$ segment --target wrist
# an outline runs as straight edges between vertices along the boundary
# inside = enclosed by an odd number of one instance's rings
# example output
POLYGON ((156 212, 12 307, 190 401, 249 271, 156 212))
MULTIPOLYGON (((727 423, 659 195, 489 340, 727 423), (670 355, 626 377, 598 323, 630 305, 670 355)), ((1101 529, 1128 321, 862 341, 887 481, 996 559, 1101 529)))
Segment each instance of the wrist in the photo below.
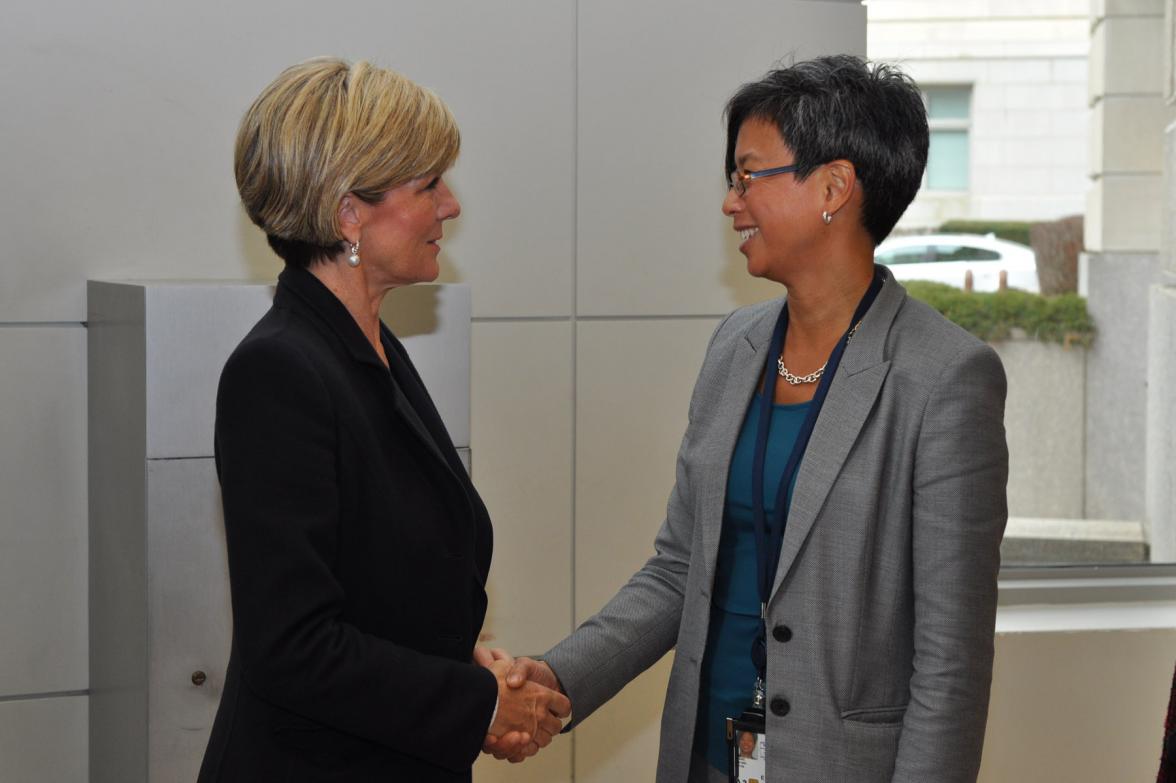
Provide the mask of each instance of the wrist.
POLYGON ((538 663, 546 669, 550 676, 551 681, 555 684, 555 689, 567 697, 567 692, 559 676, 547 661, 540 659, 535 659, 538 663))

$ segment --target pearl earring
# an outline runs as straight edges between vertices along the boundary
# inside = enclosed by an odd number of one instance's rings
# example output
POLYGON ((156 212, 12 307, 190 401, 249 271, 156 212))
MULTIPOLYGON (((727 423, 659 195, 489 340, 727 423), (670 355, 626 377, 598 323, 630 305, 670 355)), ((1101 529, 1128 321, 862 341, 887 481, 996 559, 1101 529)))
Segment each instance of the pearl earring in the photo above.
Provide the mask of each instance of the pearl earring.
POLYGON ((354 268, 359 266, 361 262, 359 251, 360 246, 358 242, 350 243, 350 254, 347 259, 350 266, 354 268))
POLYGON ((834 216, 827 211, 823 211, 821 215, 823 222, 827 225, 831 224, 833 217, 834 216))

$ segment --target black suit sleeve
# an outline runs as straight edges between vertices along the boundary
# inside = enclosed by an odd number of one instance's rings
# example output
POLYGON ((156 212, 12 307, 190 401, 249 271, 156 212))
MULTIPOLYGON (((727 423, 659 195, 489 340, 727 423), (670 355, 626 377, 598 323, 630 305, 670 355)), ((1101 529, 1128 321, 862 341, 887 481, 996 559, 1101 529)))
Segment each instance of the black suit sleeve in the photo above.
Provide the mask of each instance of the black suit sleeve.
POLYGON ((247 341, 231 357, 222 374, 217 403, 216 443, 218 472, 222 488, 234 621, 234 642, 241 665, 243 685, 261 699, 311 720, 458 771, 467 770, 478 755, 497 699, 497 684, 491 672, 476 665, 424 654, 361 631, 343 619, 344 589, 333 569, 338 548, 340 506, 336 479, 337 419, 323 377, 297 346, 272 338, 247 341))

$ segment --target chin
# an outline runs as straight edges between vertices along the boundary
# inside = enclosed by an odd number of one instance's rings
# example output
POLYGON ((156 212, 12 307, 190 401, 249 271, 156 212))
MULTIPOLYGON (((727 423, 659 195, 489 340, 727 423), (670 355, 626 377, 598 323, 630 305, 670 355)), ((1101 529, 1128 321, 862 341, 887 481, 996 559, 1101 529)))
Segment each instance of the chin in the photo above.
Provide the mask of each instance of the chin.
POLYGON ((752 277, 764 279, 773 279, 769 267, 762 263, 754 260, 748 257, 746 266, 747 272, 752 277))
POLYGON ((419 283, 431 283, 436 281, 440 273, 440 265, 435 260, 432 264, 421 270, 421 273, 416 281, 419 283))
POLYGON ((784 278, 787 274, 788 263, 779 258, 771 259, 761 257, 752 257, 748 256, 746 265, 747 271, 750 276, 786 285, 784 278))

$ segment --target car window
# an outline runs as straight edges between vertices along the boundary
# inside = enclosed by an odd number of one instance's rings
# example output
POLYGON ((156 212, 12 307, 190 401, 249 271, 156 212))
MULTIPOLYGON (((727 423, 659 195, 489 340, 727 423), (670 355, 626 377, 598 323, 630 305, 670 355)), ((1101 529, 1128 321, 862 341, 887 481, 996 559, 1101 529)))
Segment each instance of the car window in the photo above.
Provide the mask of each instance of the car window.
POLYGON ((935 261, 945 262, 956 261, 983 261, 998 260, 1002 257, 999 252, 988 249, 959 245, 939 245, 934 248, 935 261))
POLYGON ((876 254, 876 261, 887 265, 913 263, 923 263, 935 260, 934 248, 924 245, 919 245, 882 251, 876 254))

